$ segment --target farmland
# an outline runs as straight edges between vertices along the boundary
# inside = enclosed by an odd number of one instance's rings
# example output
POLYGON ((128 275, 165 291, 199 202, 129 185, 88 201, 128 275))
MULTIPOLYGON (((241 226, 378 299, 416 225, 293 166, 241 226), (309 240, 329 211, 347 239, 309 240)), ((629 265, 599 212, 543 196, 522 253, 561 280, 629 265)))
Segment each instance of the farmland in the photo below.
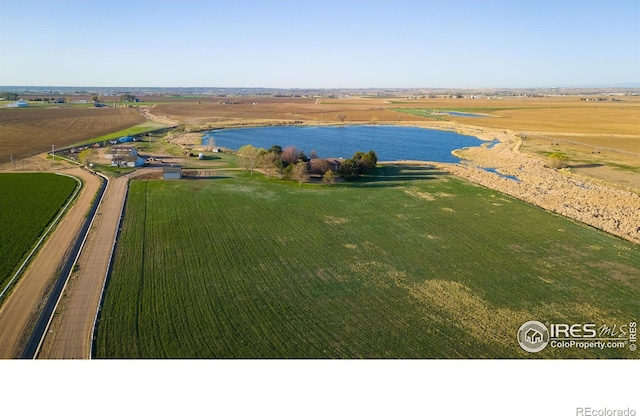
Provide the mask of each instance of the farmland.
POLYGON ((0 109, 0 147, 3 151, 0 155, 0 164, 9 160, 8 155, 14 155, 15 160, 38 153, 50 151, 52 145, 59 147, 70 145, 140 124, 147 120, 134 108, 34 108, 8 109, 0 109))
POLYGON ((0 225, 3 231, 0 236, 0 291, 2 291, 19 264, 26 256, 46 227, 54 218, 63 205, 71 195, 77 184, 75 180, 69 177, 52 174, 32 173, 22 174, 0 174, 0 188, 3 192, 0 196, 0 225))
MULTIPOLYGON (((420 357, 531 357, 514 341, 518 326, 529 320, 569 322, 624 323, 637 318, 637 300, 640 295, 640 247, 425 166, 390 165, 377 168, 374 175, 352 184, 298 186, 232 170, 213 180, 132 182, 124 222, 98 331, 97 356, 110 358, 181 357, 420 357)), ((547 348, 535 357, 632 357, 629 350, 562 350, 547 348)))

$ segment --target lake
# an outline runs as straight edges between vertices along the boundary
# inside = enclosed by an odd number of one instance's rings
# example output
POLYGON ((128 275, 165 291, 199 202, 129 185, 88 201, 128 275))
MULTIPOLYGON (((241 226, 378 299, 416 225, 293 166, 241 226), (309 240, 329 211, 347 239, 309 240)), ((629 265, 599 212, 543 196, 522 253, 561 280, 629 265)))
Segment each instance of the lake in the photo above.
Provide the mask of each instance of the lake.
POLYGON ((328 126, 310 127, 288 126, 217 130, 207 133, 203 138, 203 144, 207 144, 209 136, 213 135, 217 147, 223 147, 235 150, 246 144, 267 149, 274 145, 283 147, 294 146, 308 154, 314 149, 320 158, 337 157, 349 158, 357 151, 367 152, 372 149, 377 155, 379 161, 412 160, 457 163, 460 159, 450 154, 453 150, 465 147, 479 146, 484 142, 477 138, 459 134, 454 132, 401 126, 328 126))

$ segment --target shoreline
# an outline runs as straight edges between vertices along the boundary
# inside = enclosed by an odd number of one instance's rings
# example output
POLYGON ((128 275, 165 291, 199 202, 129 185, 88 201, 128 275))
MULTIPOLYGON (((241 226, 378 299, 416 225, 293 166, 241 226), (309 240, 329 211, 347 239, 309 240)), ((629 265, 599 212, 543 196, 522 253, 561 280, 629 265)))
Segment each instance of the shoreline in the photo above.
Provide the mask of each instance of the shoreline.
POLYGON ((498 141, 490 149, 483 145, 454 150, 453 154, 462 160, 458 163, 448 163, 404 160, 378 162, 384 164, 430 165, 445 171, 455 176, 503 193, 530 204, 593 227, 640 245, 640 194, 630 190, 620 189, 606 182, 590 178, 564 170, 557 170, 545 166, 543 159, 519 152, 521 140, 514 132, 507 129, 495 129, 462 124, 448 121, 362 123, 270 122, 243 123, 243 126, 227 126, 223 128, 264 127, 282 125, 303 126, 372 125, 409 126, 434 130, 449 131, 464 135, 475 137, 485 142, 498 141), (503 177, 495 173, 485 171, 481 168, 494 168, 499 174, 515 176, 519 181, 503 177))

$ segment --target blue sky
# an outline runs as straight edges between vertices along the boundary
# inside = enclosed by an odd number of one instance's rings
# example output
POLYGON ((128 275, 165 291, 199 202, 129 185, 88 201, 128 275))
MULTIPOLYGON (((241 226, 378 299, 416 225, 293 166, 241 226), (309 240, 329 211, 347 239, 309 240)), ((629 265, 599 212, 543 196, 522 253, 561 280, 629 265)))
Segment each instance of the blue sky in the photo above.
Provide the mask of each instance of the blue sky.
POLYGON ((60 1, 0 0, 2 35, 0 39, 0 85, 121 86, 189 87, 194 86, 301 88, 425 87, 464 88, 581 86, 640 83, 640 0, 618 1, 515 0, 337 1, 303 0, 299 1, 111 0, 60 1))

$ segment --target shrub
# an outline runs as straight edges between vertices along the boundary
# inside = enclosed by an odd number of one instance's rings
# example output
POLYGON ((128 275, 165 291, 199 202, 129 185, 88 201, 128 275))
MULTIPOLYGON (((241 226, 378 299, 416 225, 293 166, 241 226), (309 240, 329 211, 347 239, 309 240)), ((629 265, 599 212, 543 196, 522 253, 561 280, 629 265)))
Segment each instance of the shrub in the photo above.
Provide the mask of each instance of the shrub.
POLYGON ((567 166, 568 157, 565 154, 556 152, 549 155, 549 165, 551 168, 558 169, 562 168, 567 166))

